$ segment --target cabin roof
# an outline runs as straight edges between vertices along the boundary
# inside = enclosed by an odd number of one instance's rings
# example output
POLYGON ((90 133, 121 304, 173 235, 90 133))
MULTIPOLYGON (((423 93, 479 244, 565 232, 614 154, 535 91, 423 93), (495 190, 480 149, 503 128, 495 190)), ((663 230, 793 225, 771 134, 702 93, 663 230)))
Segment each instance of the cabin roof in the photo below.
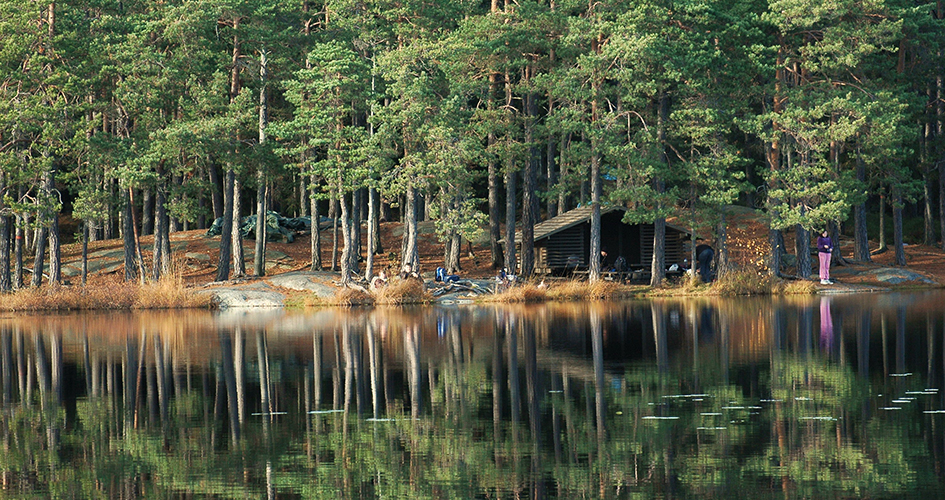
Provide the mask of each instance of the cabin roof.
MULTIPOLYGON (((589 204, 571 210, 552 218, 541 222, 535 225, 534 230, 534 238, 536 241, 550 236, 554 234, 565 230, 582 223, 589 221, 592 215, 592 208, 589 204)), ((613 205, 606 206, 601 205, 601 216, 616 211, 626 212, 625 208, 613 205)), ((689 230, 667 223, 667 227, 672 228, 682 233, 691 234, 689 230)), ((517 243, 521 241, 521 231, 516 231, 515 235, 517 243)), ((499 242, 504 243, 504 239, 499 242)))

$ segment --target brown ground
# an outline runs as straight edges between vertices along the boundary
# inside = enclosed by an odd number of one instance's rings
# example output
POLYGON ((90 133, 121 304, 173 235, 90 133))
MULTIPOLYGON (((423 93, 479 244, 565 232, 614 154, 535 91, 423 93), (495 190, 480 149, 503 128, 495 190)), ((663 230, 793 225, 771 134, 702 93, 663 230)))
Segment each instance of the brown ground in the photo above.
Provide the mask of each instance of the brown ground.
MULTIPOLYGON (((206 237, 204 229, 171 234, 172 245, 184 242, 186 250, 175 250, 175 257, 181 265, 185 281, 196 286, 214 282, 218 257, 219 237, 206 237), (195 254, 203 254, 208 257, 195 258, 195 254)), ((728 239, 731 259, 738 265, 759 268, 763 266, 767 249, 767 228, 751 210, 739 209, 729 219, 728 239)), ((302 233, 291 243, 268 242, 267 249, 286 255, 267 274, 271 275, 292 271, 308 270, 310 261, 310 236, 302 233)), ((939 283, 945 283, 945 250, 921 245, 906 246, 906 254, 909 269, 924 275, 939 283)), ((894 256, 892 251, 873 256, 873 264, 852 263, 833 268, 833 275, 839 283, 889 286, 875 281, 874 275, 864 273, 877 267, 891 266, 894 256)), ((489 278, 497 273, 491 266, 488 244, 472 244, 463 248, 460 275, 470 278, 489 278)), ((384 251, 376 257, 376 269, 386 269, 395 274, 398 268, 401 242, 401 224, 392 222, 381 224, 381 235, 384 251)), ((444 249, 429 227, 422 225, 420 239, 421 271, 430 273, 443 262, 444 249)), ((323 267, 329 269, 332 258, 332 230, 326 230, 321 233, 323 267)), ((90 243, 90 252, 106 249, 121 249, 122 243, 119 239, 90 243)), ((63 247, 63 262, 73 261, 81 257, 80 245, 73 244, 63 247)), ((252 275, 254 239, 246 239, 244 243, 247 272, 252 275)), ((90 277, 91 282, 114 279, 123 275, 121 270, 90 277)), ((851 242, 845 241, 840 244, 843 255, 850 257, 852 253, 851 242)), ((154 240, 151 236, 144 236, 141 243, 147 246, 154 240)), ((792 234, 787 234, 787 244, 792 247, 792 234)), ((145 261, 150 263, 150 255, 145 254, 145 261)), ((871 242, 871 248, 875 250, 878 244, 871 242)))

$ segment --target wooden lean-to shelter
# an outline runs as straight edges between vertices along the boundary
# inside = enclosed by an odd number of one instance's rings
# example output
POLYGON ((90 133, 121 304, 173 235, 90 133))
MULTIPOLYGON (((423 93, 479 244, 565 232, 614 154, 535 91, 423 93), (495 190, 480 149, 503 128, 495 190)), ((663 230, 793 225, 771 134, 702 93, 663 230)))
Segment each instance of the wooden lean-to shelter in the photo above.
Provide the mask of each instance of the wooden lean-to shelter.
MULTIPOLYGON (((562 275, 574 269, 588 269, 592 207, 584 206, 539 223, 534 227, 535 261, 535 274, 562 275)), ((607 250, 609 262, 613 262, 619 256, 623 257, 631 269, 649 271, 652 263, 654 231, 654 224, 626 224, 622 220, 626 209, 615 206, 601 206, 601 248, 607 250)), ((667 223, 665 238, 665 263, 667 267, 677 263, 682 267, 688 257, 688 242, 691 232, 667 223)), ((520 256, 521 232, 516 232, 516 254, 520 256)))

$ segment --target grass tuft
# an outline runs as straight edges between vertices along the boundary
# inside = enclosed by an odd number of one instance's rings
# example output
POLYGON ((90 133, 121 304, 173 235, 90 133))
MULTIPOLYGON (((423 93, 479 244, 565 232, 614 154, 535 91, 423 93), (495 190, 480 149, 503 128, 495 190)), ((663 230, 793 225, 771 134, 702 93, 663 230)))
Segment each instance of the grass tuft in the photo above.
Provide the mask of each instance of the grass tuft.
POLYGON ((548 288, 526 283, 510 287, 505 290, 494 295, 485 296, 483 300, 489 302, 520 303, 546 301, 549 297, 548 288))
POLYGON ((713 284, 714 291, 719 295, 726 296, 749 295, 760 295, 773 294, 780 280, 760 271, 749 269, 740 269, 738 270, 732 270, 721 274, 713 284))
POLYGON ((550 297, 555 300, 603 300, 614 299, 633 295, 633 289, 611 281, 601 280, 593 283, 585 281, 568 281, 552 287, 549 293, 550 297))
POLYGON ((776 287, 775 293, 786 295, 809 295, 816 294, 818 290, 816 283, 811 280, 781 280, 776 287))
POLYGON ((374 291, 374 302, 378 304, 389 305, 420 304, 430 302, 432 298, 425 288, 421 281, 414 279, 394 279, 389 284, 374 291))
POLYGON ((329 302, 333 305, 345 307, 351 307, 369 305, 374 302, 374 298, 362 289, 350 287, 346 287, 338 290, 329 302))

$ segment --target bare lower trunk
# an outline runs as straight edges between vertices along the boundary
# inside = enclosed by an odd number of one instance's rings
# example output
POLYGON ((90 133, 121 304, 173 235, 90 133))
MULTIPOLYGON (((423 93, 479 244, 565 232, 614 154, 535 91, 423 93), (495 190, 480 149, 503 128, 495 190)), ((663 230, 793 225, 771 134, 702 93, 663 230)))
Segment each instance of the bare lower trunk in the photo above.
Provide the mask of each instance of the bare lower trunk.
POLYGON ((341 259, 341 282, 342 286, 347 286, 351 280, 351 274, 353 270, 351 265, 352 257, 354 250, 352 228, 351 229, 352 222, 349 215, 348 202, 339 188, 338 196, 340 209, 343 244, 341 259))
POLYGON ((233 221, 232 234, 232 250, 233 272, 236 277, 242 277, 246 274, 241 227, 242 222, 241 213, 241 202, 240 198, 241 184, 234 172, 233 187, 233 212, 232 217, 233 221))
POLYGON ((233 202, 234 174, 231 170, 227 170, 224 192, 224 203, 223 224, 221 232, 221 239, 219 249, 218 272, 217 270, 216 281, 224 281, 229 279, 231 270, 230 263, 232 248, 233 218, 233 202))
POLYGON ((266 256, 265 258, 266 247, 267 231, 266 180, 261 169, 257 171, 257 191, 255 243, 254 266, 254 274, 259 277, 264 276, 265 272, 266 256))
POLYGON ((516 225, 516 190, 515 186, 516 176, 514 172, 508 172, 505 174, 506 196, 506 219, 504 255, 504 267, 511 273, 517 273, 516 264, 517 264, 515 231, 516 225))
POLYGON ((417 237, 418 230, 417 225, 418 210, 417 195, 416 189, 412 186, 407 189, 406 198, 405 228, 404 237, 404 254, 402 258, 402 265, 411 267, 414 272, 419 272, 419 253, 417 237))
POLYGON ((810 232, 801 225, 797 225, 795 231, 796 275, 802 279, 808 279, 812 272, 812 266, 810 256, 810 232))
POLYGON ((904 252, 903 229, 903 215, 902 213, 903 201, 900 188, 894 187, 892 192, 893 200, 893 224, 895 255, 894 264, 898 266, 906 266, 906 257, 904 252))
MULTIPOLYGON (((717 227, 717 235, 716 244, 717 250, 716 275, 720 276, 729 271, 730 264, 727 243, 727 218, 724 207, 720 215, 720 220, 717 227)), ((695 260, 690 261, 695 263, 695 260)))
POLYGON ((316 180, 314 175, 310 177, 311 187, 307 190, 309 197, 311 220, 311 238, 310 242, 311 260, 311 271, 318 271, 322 269, 321 254, 321 241, 319 227, 319 219, 318 204, 315 195, 315 190, 316 180))
POLYGON ((374 273, 374 269, 375 253, 377 252, 378 228, 378 198, 376 190, 371 187, 368 191, 367 239, 367 249, 366 264, 364 276, 366 281, 370 283, 374 273))

